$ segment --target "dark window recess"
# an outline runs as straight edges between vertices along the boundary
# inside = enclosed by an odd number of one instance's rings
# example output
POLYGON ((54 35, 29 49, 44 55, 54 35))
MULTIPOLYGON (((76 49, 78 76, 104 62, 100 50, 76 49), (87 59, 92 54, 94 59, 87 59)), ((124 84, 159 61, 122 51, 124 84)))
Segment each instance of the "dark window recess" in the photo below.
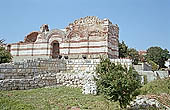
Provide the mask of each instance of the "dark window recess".
POLYGON ((59 49, 59 45, 58 41, 54 41, 52 44, 52 48, 53 46, 52 51, 52 58, 59 58, 59 52, 60 54, 59 49))
POLYGON ((82 55, 83 60, 84 59, 87 59, 87 56, 86 55, 82 55))
POLYGON ((63 58, 61 57, 63 56, 59 55, 59 59, 63 58))
POLYGON ((7 47, 7 51, 10 52, 11 52, 11 45, 8 45, 7 47))
POLYGON ((64 56, 65 59, 68 59, 68 56, 64 56))

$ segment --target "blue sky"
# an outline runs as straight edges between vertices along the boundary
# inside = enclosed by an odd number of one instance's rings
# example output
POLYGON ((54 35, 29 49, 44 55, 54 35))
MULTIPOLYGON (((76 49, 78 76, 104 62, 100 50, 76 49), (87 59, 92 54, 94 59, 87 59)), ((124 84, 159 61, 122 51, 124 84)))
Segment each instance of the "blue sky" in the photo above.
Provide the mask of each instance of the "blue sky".
POLYGON ((57 28, 65 28, 68 24, 81 17, 90 16, 97 16, 102 19, 107 17, 114 24, 118 24, 120 28, 120 40, 124 40, 127 45, 131 47, 135 48, 139 50, 144 50, 152 46, 159 46, 163 48, 170 50, 170 0, 59 0, 0 0, 0 38, 6 39, 6 43, 12 43, 17 42, 23 40, 26 35, 32 31, 37 31, 42 24, 49 24, 50 29, 57 28))

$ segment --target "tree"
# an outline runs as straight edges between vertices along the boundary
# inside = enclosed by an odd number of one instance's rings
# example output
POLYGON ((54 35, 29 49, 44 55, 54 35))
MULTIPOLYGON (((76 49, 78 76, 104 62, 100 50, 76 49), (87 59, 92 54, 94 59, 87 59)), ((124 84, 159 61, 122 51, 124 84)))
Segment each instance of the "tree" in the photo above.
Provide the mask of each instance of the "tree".
POLYGON ((119 58, 123 58, 127 57, 127 51, 128 47, 124 42, 123 40, 121 44, 120 41, 118 46, 119 50, 119 58))
POLYGON ((0 40, 0 45, 2 45, 5 40, 3 39, 0 40))
POLYGON ((11 61, 12 59, 12 55, 10 54, 11 53, 6 50, 5 49, 4 47, 0 47, 0 64, 3 63, 7 63, 11 61))
POLYGON ((132 59, 132 63, 134 64, 138 64, 139 59, 139 55, 137 50, 133 48, 128 48, 128 47, 124 42, 123 40, 122 43, 119 43, 119 58, 123 58, 130 57, 128 58, 132 59))
POLYGON ((128 48, 127 52, 128 50, 128 56, 131 60, 132 58, 132 64, 138 64, 139 59, 139 55, 137 50, 133 48, 128 48))
POLYGON ((9 52, 2 46, 4 41, 2 38, 0 41, 0 64, 3 63, 7 63, 11 61, 12 59, 12 55, 9 53, 11 52, 9 52))
POLYGON ((99 63, 96 68, 97 77, 96 82, 98 94, 104 94, 104 95, 108 100, 113 101, 119 101, 120 107, 122 108, 126 108, 126 107, 130 102, 134 96, 138 95, 137 93, 137 89, 141 87, 140 79, 139 76, 135 70, 131 67, 128 69, 119 64, 117 65, 116 65, 113 63, 107 58, 108 59, 101 59, 100 65, 99 63))
POLYGON ((146 59, 149 60, 153 61, 154 62, 158 65, 159 65, 159 68, 163 68, 166 60, 168 60, 169 57, 170 59, 170 55, 168 50, 167 49, 163 49, 159 47, 155 46, 157 47, 151 47, 147 49, 146 59))

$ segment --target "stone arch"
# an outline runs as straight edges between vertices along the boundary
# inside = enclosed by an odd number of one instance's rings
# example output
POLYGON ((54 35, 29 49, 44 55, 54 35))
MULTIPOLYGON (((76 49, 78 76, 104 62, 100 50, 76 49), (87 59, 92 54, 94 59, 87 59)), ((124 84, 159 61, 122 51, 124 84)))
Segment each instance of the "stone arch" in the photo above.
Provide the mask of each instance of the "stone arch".
POLYGON ((60 52, 60 46, 58 45, 60 45, 58 41, 57 40, 53 40, 55 41, 51 42, 51 48, 52 46, 51 53, 52 58, 59 58, 60 52))

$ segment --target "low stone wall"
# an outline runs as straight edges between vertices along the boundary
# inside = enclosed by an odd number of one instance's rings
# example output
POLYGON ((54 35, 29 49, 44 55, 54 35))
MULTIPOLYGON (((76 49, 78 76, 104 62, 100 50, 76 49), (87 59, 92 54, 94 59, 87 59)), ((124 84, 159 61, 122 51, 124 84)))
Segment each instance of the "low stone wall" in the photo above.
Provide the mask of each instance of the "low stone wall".
MULTIPOLYGON (((153 71, 155 72, 151 71, 136 71, 140 74, 139 75, 148 77, 147 78, 147 82, 150 82, 157 79, 162 78, 160 79, 164 78, 169 77, 168 71, 153 71)), ((144 82, 143 76, 142 78, 142 82, 144 82)))
MULTIPOLYGON (((78 72, 82 71, 89 72, 95 71, 96 67, 96 65, 100 63, 100 59, 68 59, 70 60, 66 60, 67 70, 70 70, 72 72, 78 72)), ((128 67, 132 65, 132 63, 130 59, 110 59, 110 61, 116 63, 116 64, 119 63, 123 65, 126 65, 128 67)))
POLYGON ((152 71, 152 67, 147 63, 140 63, 137 65, 133 65, 133 67, 134 67, 136 71, 152 71))
MULTIPOLYGON (((40 59, 36 60, 29 60, 22 62, 17 62, 9 64, 1 64, 0 67, 0 90, 17 90, 30 89, 43 87, 50 86, 59 86, 63 85, 67 86, 80 87, 83 89, 83 93, 86 94, 90 93, 95 94, 96 94, 96 88, 95 82, 93 79, 95 75, 96 74, 92 74, 95 70, 96 69, 96 65, 100 63, 100 59, 71 59, 65 60, 45 59, 40 59), (66 73, 63 72, 68 72, 66 73)), ((131 63, 130 60, 120 59, 111 59, 112 62, 124 64, 128 66, 132 64, 131 63)))
POLYGON ((18 62, 12 63, 0 64, 0 80, 9 79, 30 79, 37 75, 42 73, 43 72, 51 72, 56 73, 61 71, 65 71, 66 67, 66 63, 62 60, 48 59, 49 60, 45 59, 40 59, 36 60, 28 60, 24 62, 18 62))
POLYGON ((66 63, 67 67, 67 70, 73 72, 81 72, 79 71, 91 72, 95 70, 96 69, 96 65, 99 64, 100 60, 101 59, 71 59, 67 60, 67 65, 66 63))
MULTIPOLYGON (((57 85, 62 85, 79 87, 83 87, 85 93, 91 93, 96 87, 94 82, 90 80, 89 82, 83 83, 87 80, 86 75, 83 73, 92 73, 96 70, 96 65, 100 63, 100 59, 70 59, 66 60, 56 59, 38 59, 36 60, 29 60, 22 62, 18 62, 5 64, 1 64, 0 67, 0 90, 5 90, 24 89, 28 89, 41 87, 57 85), (63 72, 67 72, 68 73, 63 73, 63 72), (81 74, 84 74, 84 75, 81 76, 81 74), (76 73, 80 73, 78 74, 74 74, 76 73)), ((149 82, 159 78, 163 78, 168 77, 168 71, 154 71, 156 72, 149 71, 145 71, 142 70, 137 72, 142 76, 147 76, 147 82, 149 82)), ((126 66, 127 67, 131 66, 132 64, 131 60, 127 59, 111 59, 111 62, 118 63, 119 63, 126 66)), ((144 77, 142 77, 142 82, 144 82, 144 77)))
MULTIPOLYGON (((7 79, 21 79, 25 78, 28 79, 32 78, 36 75, 41 73, 42 72, 47 71, 45 72, 57 73, 61 71, 79 72, 82 71, 86 72, 90 72, 95 71, 96 67, 96 65, 100 63, 100 59, 70 59, 66 60, 56 59, 38 59, 36 60, 29 60, 21 62, 10 63, 4 64, 0 64, 0 80, 7 79)), ((115 63, 119 63, 128 67, 131 65, 132 65, 131 60, 127 59, 111 59, 111 61, 115 63)))
POLYGON ((90 92, 91 93, 96 93, 96 89, 91 87, 91 85, 95 84, 94 80, 92 79, 97 75, 90 73, 85 73, 81 72, 83 73, 50 73, 43 73, 36 76, 31 79, 10 79, 0 80, 0 90, 24 90, 28 89, 39 88, 49 86, 64 86, 79 87, 83 88, 83 93, 85 93, 85 94, 90 92), (91 90, 92 89, 94 90, 91 90))

